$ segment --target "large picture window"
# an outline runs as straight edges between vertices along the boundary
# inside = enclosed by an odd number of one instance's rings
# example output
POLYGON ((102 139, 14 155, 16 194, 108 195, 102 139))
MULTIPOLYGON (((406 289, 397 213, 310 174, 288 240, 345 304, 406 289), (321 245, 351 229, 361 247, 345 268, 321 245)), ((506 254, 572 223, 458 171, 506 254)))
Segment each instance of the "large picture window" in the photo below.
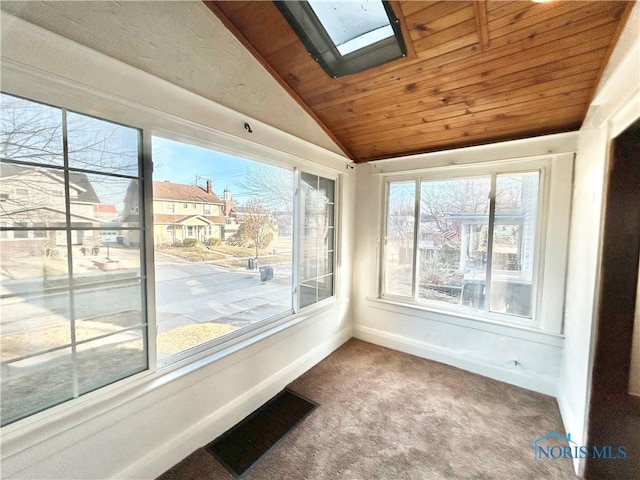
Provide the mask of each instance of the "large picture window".
POLYGON ((216 347, 224 350, 226 341, 266 331, 270 324, 334 296, 335 218, 336 180, 330 178, 189 144, 152 136, 147 148, 141 130, 2 93, 0 117, 0 211, 1 407, 3 426, 148 369, 152 371, 216 347), (143 168, 143 158, 153 157, 153 176, 150 168, 143 168), (147 283, 147 269, 154 273, 155 282, 147 283), (144 184, 151 186, 151 193, 143 194, 144 184))
POLYGON ((0 252, 2 265, 0 303, 1 311, 2 425, 6 424, 126 377, 147 368, 144 266, 141 242, 143 235, 142 218, 128 216, 126 200, 130 185, 141 185, 140 130, 2 94, 0 116, 1 122, 0 143, 1 161, 0 188, 3 200, 0 204, 1 223, 0 252))
POLYGON ((385 232, 383 296, 403 298, 413 303, 454 310, 490 314, 500 314, 529 319, 534 317, 534 297, 538 246, 540 190, 540 170, 446 178, 426 178, 388 182, 385 232))
POLYGON ((334 208, 335 181, 314 175, 222 153, 211 149, 154 137, 153 157, 156 164, 153 189, 157 338, 157 355, 160 362, 170 362, 209 342, 222 342, 227 338, 269 321, 291 314, 299 309, 333 296, 334 208), (182 202, 186 199, 200 202, 203 206, 200 214, 187 210, 166 214, 167 203, 182 202), (301 252, 298 270, 292 268, 295 248, 301 252), (300 217, 301 228, 299 237, 293 226, 296 214, 300 217), (301 186, 300 202, 296 202, 296 184, 301 186), (296 290, 301 294, 296 302, 296 290))

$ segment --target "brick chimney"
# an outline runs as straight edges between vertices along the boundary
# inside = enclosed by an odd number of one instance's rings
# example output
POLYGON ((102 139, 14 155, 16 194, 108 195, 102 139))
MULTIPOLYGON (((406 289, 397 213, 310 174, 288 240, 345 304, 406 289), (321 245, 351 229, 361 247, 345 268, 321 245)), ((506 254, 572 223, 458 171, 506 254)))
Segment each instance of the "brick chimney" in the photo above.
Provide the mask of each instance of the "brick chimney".
POLYGON ((206 187, 206 192, 207 194, 211 194, 212 192, 212 182, 211 180, 207 180, 206 187))

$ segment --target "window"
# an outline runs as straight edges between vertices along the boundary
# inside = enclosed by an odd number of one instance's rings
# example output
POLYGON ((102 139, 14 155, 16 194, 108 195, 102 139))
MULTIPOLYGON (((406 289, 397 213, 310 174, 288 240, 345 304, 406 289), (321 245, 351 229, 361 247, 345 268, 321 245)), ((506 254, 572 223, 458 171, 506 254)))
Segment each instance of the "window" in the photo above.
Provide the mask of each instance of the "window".
POLYGON ((168 140, 154 137, 152 151, 143 153, 142 130, 1 93, 0 190, 7 193, 0 205, 0 259, 3 269, 1 308, 3 326, 0 336, 1 368, 1 420, 3 426, 141 372, 188 357, 257 330, 334 295, 335 180, 168 140), (209 209, 217 215, 206 219, 183 210, 181 215, 168 215, 182 204, 197 207, 216 194, 191 182, 198 173, 222 179, 236 194, 227 200, 228 214, 239 220, 227 224, 215 198, 209 209), (142 158, 154 155, 157 176, 168 176, 171 181, 151 181, 153 202, 144 203, 142 158), (154 242, 156 265, 146 264, 145 238, 154 242), (155 268, 155 284, 146 284, 146 268, 155 268), (156 338, 147 336, 148 322, 155 322, 156 338), (166 191, 154 197, 163 185, 166 191), (145 218, 151 231, 145 231, 145 218))
MULTIPOLYGON (((107 224, 94 216, 94 205, 110 204, 120 213, 127 211, 127 193, 131 184, 138 192, 141 175, 140 130, 3 94, 0 109, 1 177, 2 188, 13 188, 20 201, 1 202, 3 237, 24 238, 23 242, 8 242, 0 246, 4 294, 0 300, 3 323, 1 337, 2 389, 1 404, 2 426, 146 369, 147 365, 144 266, 141 247, 143 231, 141 218, 127 218, 128 245, 114 244, 108 250, 100 246, 100 232, 113 230, 113 219, 107 224)), ((117 224, 126 220, 119 214, 117 224)), ((135 201, 143 202, 141 194, 135 201)))
MULTIPOLYGON (((154 136, 153 142, 156 165, 155 175, 162 177, 174 171, 174 165, 180 165, 181 176, 170 179, 174 190, 193 199, 207 193, 206 187, 192 184, 193 177, 206 175, 214 179, 222 178, 229 189, 235 191, 233 209, 239 221, 231 223, 229 215, 218 225, 187 226, 169 230, 164 227, 165 217, 154 215, 155 253, 165 254, 162 263, 155 266, 156 280, 157 355, 160 362, 168 363, 197 351, 210 342, 219 343, 267 322, 285 317, 303 308, 333 296, 334 288, 334 236, 335 180, 325 178, 234 156, 154 136), (206 243, 204 247, 193 247, 182 238, 183 233, 206 243), (296 214, 300 219, 300 235, 280 225, 291 225, 296 214), (298 268, 294 269, 294 252, 298 248, 300 261, 298 268), (296 184, 300 193, 296 199, 296 184)), ((166 182, 154 182, 154 190, 159 195, 166 182)), ((224 193, 212 191, 209 195, 217 196, 224 193)), ((211 205, 204 206, 211 212, 211 205)))
POLYGON ((539 207, 541 200, 541 170, 502 172, 460 177, 426 178, 388 182, 383 265, 382 296, 401 299, 426 306, 491 315, 507 315, 513 318, 532 319, 534 315, 539 231, 539 207))
POLYGON ((355 73, 378 66, 406 55, 406 49, 398 21, 388 3, 377 0, 367 0, 343 2, 309 0, 311 1, 275 1, 276 5, 314 59, 320 64, 327 74, 335 78, 355 73))
POLYGON ((299 268, 300 286, 300 306, 303 307, 333 296, 334 288, 334 252, 335 234, 334 230, 335 182, 329 179, 305 173, 301 175, 301 237, 300 241, 301 259, 299 268))

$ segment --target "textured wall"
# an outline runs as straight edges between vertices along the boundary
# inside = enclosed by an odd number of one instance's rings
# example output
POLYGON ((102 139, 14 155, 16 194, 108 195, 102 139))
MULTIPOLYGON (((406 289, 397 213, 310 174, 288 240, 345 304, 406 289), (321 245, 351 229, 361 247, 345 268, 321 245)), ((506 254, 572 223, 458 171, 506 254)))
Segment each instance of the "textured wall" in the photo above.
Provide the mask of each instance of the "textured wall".
POLYGON ((1 1, 2 10, 82 44, 237 111, 243 113, 336 153, 342 152, 326 134, 284 90, 200 1, 132 1, 119 2, 111 1, 47 2, 1 1))

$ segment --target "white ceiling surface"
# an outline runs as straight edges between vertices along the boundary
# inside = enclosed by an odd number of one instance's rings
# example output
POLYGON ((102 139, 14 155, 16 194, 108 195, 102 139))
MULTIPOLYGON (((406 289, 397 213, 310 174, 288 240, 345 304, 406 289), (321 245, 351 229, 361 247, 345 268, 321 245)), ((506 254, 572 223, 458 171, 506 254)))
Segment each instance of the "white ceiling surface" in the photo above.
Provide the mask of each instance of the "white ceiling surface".
POLYGON ((134 1, 130 2, 98 1, 73 2, 69 1, 42 2, 4 1, 0 2, 1 9, 13 15, 105 54, 272 126, 336 153, 344 155, 339 148, 308 114, 303 110, 207 8, 202 2, 190 0, 172 1, 134 1))

